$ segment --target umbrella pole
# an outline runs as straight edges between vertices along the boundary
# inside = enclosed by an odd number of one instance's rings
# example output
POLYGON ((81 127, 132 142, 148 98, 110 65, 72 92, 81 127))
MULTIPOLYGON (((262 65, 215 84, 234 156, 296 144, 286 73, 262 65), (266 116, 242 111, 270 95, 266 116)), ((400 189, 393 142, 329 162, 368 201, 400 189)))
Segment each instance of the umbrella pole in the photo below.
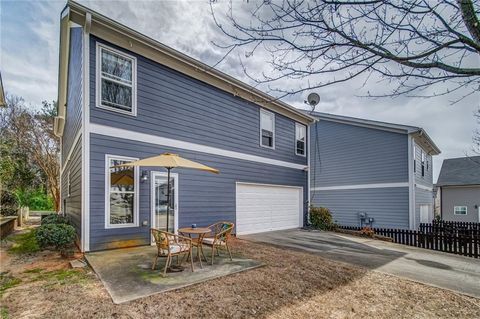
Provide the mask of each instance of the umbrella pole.
POLYGON ((170 172, 171 168, 167 168, 167 210, 166 223, 166 227, 168 233, 169 231, 169 222, 170 204, 170 172))

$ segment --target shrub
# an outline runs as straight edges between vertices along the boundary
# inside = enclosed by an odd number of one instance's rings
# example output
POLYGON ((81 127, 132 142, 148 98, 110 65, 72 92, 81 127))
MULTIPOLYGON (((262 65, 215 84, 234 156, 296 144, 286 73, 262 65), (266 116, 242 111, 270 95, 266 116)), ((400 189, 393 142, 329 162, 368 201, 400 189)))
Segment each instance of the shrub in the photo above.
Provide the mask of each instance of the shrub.
POLYGON ((43 248, 48 248, 52 247, 62 252, 67 248, 72 246, 74 242, 76 235, 74 227, 70 225, 66 224, 44 224, 37 228, 36 233, 36 238, 39 245, 43 248))
POLYGON ((335 227, 332 220, 332 216, 330 211, 328 208, 320 207, 310 207, 310 219, 312 226, 318 229, 325 230, 329 230, 335 227))
POLYGON ((53 213, 55 214, 51 214, 43 218, 41 222, 42 225, 53 224, 65 224, 70 225, 69 219, 59 214, 53 213))
POLYGON ((364 236, 373 238, 375 234, 373 229, 367 226, 365 227, 363 227, 360 231, 360 233, 364 236))

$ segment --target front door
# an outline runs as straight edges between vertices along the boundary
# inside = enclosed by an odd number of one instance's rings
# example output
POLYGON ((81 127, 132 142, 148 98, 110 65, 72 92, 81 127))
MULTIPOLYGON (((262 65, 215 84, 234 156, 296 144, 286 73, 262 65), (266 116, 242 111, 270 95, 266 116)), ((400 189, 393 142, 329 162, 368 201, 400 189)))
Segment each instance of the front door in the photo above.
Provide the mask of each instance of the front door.
POLYGON ((170 175, 170 203, 168 203, 170 207, 170 212, 168 218, 168 226, 167 228, 167 172, 154 172, 151 173, 151 211, 152 228, 154 228, 171 232, 176 232, 178 225, 178 174, 172 173, 170 175))

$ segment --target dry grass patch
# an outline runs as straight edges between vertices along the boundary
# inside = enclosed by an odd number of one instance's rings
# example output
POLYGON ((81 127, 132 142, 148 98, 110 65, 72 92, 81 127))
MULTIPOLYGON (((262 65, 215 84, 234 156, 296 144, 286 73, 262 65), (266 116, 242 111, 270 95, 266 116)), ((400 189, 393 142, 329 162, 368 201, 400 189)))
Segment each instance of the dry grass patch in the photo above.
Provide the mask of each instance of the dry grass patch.
POLYGON ((479 300, 444 290, 328 260, 312 254, 287 250, 266 245, 234 240, 233 247, 236 252, 265 263, 265 267, 224 277, 175 291, 157 295, 120 305, 114 305, 100 282, 90 271, 64 270, 45 270, 37 265, 47 262, 41 255, 38 260, 30 260, 29 265, 15 275, 23 282, 5 291, 2 300, 12 318, 143 318, 158 317, 181 318, 248 318, 252 317, 269 318, 368 318, 403 317, 426 318, 438 317, 451 318, 480 318, 479 300))

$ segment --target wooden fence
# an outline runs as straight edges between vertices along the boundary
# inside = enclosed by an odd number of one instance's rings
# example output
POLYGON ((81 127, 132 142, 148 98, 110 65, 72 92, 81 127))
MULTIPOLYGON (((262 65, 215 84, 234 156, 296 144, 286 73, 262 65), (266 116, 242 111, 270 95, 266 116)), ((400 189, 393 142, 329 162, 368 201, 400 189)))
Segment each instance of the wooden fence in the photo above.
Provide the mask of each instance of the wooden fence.
POLYGON ((480 223, 472 222, 461 222, 439 221, 434 221, 430 223, 425 224, 421 223, 418 229, 422 232, 429 233, 433 232, 440 233, 453 233, 465 235, 469 235, 470 234, 480 236, 480 223))
MULTIPOLYGON (((375 234, 381 235, 387 237, 392 238, 393 242, 406 245, 456 254, 477 258, 480 258, 480 235, 476 234, 473 232, 468 233, 454 232, 429 232, 401 229, 373 228, 375 234)), ((341 229, 360 231, 361 227, 344 226, 340 226, 341 229)))

